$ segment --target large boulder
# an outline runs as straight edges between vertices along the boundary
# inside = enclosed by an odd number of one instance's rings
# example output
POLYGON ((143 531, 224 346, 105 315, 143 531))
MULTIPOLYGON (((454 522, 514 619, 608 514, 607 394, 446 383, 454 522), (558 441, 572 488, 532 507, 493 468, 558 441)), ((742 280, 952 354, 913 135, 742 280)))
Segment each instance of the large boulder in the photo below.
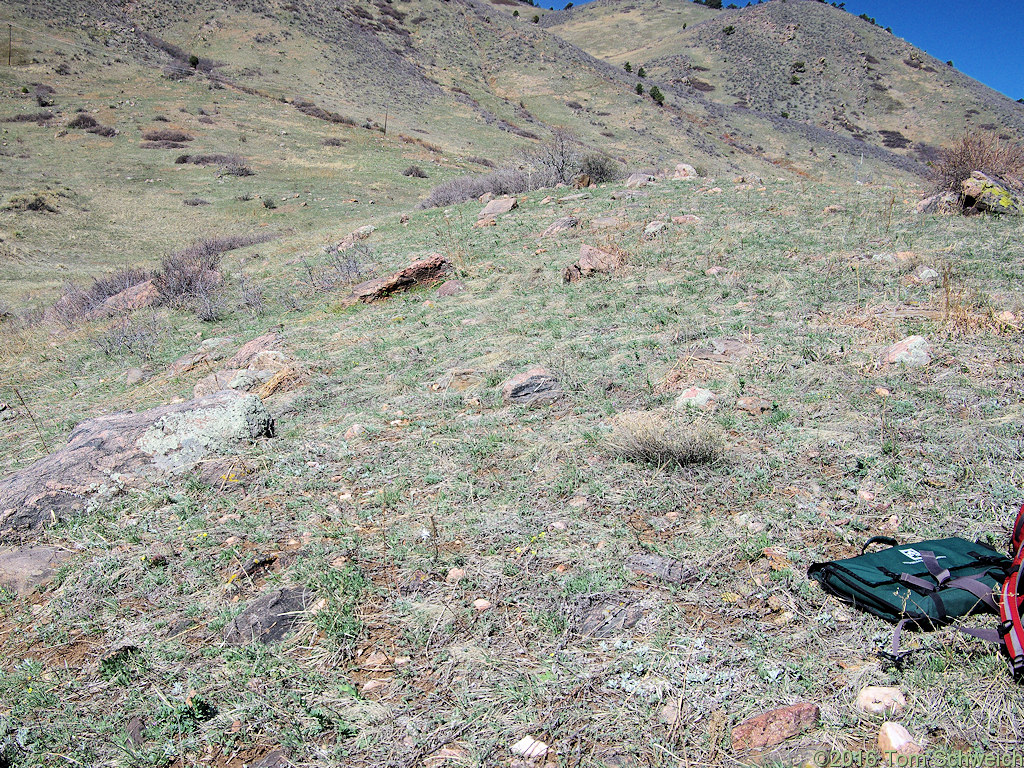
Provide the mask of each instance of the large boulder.
POLYGON ((452 264, 439 254, 434 254, 429 257, 415 262, 406 268, 388 276, 374 279, 355 286, 352 292, 344 301, 345 306, 360 303, 372 303, 386 298, 394 293, 407 290, 418 285, 434 285, 440 282, 450 269, 452 264))
POLYGON ((565 283, 572 283, 597 273, 611 274, 625 265, 625 256, 620 252, 612 253, 584 244, 580 247, 580 256, 577 262, 566 267, 563 271, 563 279, 565 283))
POLYGON ((1012 190, 1002 181, 978 171, 973 171, 970 178, 961 183, 961 192, 964 211, 968 213, 975 212, 985 212, 999 214, 1011 214, 1024 215, 1024 197, 1012 190))
POLYGON ((273 418, 258 397, 228 390, 190 401, 167 405, 140 412, 122 412, 85 421, 75 427, 65 447, 0 480, 0 543, 19 541, 43 526, 85 509, 93 499, 126 487, 142 488, 191 470, 206 457, 235 450, 239 446, 273 433, 273 418))

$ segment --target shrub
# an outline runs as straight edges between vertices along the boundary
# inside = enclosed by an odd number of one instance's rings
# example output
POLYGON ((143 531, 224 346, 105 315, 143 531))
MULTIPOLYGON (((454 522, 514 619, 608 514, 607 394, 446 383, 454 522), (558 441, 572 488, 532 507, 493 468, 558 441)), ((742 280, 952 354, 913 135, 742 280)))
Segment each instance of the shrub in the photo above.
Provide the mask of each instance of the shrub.
POLYGON ((402 173, 402 175, 407 177, 424 178, 428 177, 427 173, 419 166, 414 164, 406 168, 402 173))
POLYGON ((223 175, 239 177, 246 177, 255 175, 255 172, 249 166, 242 163, 229 163, 221 168, 220 174, 223 175))
POLYGON ((624 69, 627 73, 631 73, 633 71, 631 63, 628 60, 624 65, 624 69))
POLYGON ((418 205, 419 209, 453 205, 477 198, 487 193, 499 196, 518 194, 545 186, 551 182, 550 178, 538 173, 532 173, 524 169, 514 168, 502 168, 487 174, 462 176, 449 179, 435 187, 429 192, 426 199, 418 205))
POLYGON ((729 25, 723 28, 723 32, 727 37, 732 35, 737 31, 733 25, 729 25))
POLYGON ((712 462, 720 458, 724 449, 721 435, 708 423, 687 421, 678 416, 649 411, 622 413, 614 419, 612 435, 607 439, 607 446, 612 454, 628 460, 663 466, 671 465, 684 466, 712 462))
POLYGON ((339 138, 331 137, 323 139, 322 143, 324 147, 325 146, 337 147, 342 146, 346 143, 346 140, 339 138))
POLYGON ((469 162, 489 168, 495 168, 494 162, 485 157, 477 156, 470 156, 465 158, 467 162, 469 162))
POLYGON ((209 201, 202 198, 193 197, 191 198, 187 198, 183 200, 183 204, 187 206, 194 207, 209 205, 209 201))
POLYGON ((637 95, 643 95, 644 91, 642 84, 638 83, 635 86, 635 91, 637 95))
POLYGON ((193 136, 182 130, 170 128, 165 128, 161 129, 151 129, 141 134, 146 141, 155 142, 185 142, 193 140, 193 136))
POLYGON ((86 132, 104 137, 111 137, 117 135, 117 130, 110 126, 98 125, 95 127, 90 129, 86 132))
POLYGON ((641 78, 645 78, 647 73, 643 66, 641 66, 637 71, 637 76, 641 78))
POLYGON ((1024 189, 1024 146, 1003 141, 990 134, 972 134, 964 133, 952 147, 941 149, 938 162, 933 165, 933 174, 937 190, 959 192, 962 182, 970 177, 974 170, 999 178, 1017 189, 1024 189))
POLYGON ((540 19, 539 15, 535 14, 531 20, 531 22, 535 24, 539 23, 540 19))
POLYGON ((665 98, 663 94, 657 86, 652 86, 649 92, 650 97, 660 106, 664 105, 665 98))
POLYGON ((72 129, 87 129, 96 127, 100 124, 93 116, 86 113, 78 113, 74 118, 67 123, 66 127, 72 129))
POLYGON ((152 315, 146 320, 126 316, 123 321, 109 328, 93 339, 93 342, 102 354, 108 357, 121 357, 131 354, 145 361, 152 360, 160 337, 166 334, 167 329, 162 327, 156 317, 152 315))
POLYGON ((131 287, 147 281, 153 277, 153 273, 149 270, 134 268, 124 268, 104 277, 96 278, 88 290, 89 294, 96 303, 100 303, 108 298, 117 294, 131 287))
POLYGON ((597 153, 591 153, 583 156, 580 163, 582 173, 590 177, 591 181, 595 183, 602 183, 612 181, 619 177, 620 171, 618 164, 615 160, 605 155, 597 153))

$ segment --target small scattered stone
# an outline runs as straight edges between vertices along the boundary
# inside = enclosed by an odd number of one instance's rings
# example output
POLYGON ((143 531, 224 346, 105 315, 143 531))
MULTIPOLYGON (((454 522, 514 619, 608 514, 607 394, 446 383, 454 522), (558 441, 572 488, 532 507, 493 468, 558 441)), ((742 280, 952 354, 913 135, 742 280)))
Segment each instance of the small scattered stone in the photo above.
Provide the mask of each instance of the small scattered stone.
POLYGON ((45 586, 52 578, 57 567, 70 556, 69 552, 46 546, 25 546, 4 551, 0 549, 0 585, 20 596, 27 595, 37 588, 45 586))
POLYGON ((662 221, 652 221, 647 225, 643 231, 643 235, 647 237, 653 237, 666 228, 667 224, 662 221))
POLYGON ((734 751, 741 751, 749 749, 760 749, 773 746, 816 726, 820 714, 818 705, 808 702, 803 702, 793 705, 774 709, 746 720, 732 729, 732 746, 734 751))
POLYGON ((483 598, 479 598, 473 601, 473 607, 475 611, 481 612, 489 610, 492 606, 492 603, 488 600, 483 598))
POLYGON ((861 690, 855 702, 855 707, 863 713, 875 715, 880 714, 896 714, 906 707, 907 702, 903 694, 898 688, 875 686, 868 686, 861 690))
POLYGON ((639 173, 632 173, 627 179, 625 183, 626 189, 636 189, 645 186, 653 185, 656 181, 655 177, 649 174, 639 173))
POLYGON ((126 371, 125 378, 125 382, 127 386, 133 386, 144 380, 145 374, 141 368, 131 368, 126 371))
POLYGON ((353 440, 366 434, 367 432, 366 428, 360 424, 354 424, 348 428, 344 434, 344 439, 349 440, 353 440))
POLYGON ((674 216, 671 219, 672 223, 678 225, 686 225, 695 226, 702 223, 702 218, 696 215, 690 214, 684 214, 686 215, 674 216))
POLYGON ((698 174, 695 168, 691 165, 684 163, 677 163, 672 178, 677 180, 686 179, 697 178, 698 174))
POLYGON ((512 196, 505 198, 500 198, 492 200, 482 209, 478 216, 478 219, 483 219, 487 217, 495 217, 509 212, 518 207, 518 200, 512 196))
POLYGON ((879 750, 885 755, 894 753, 900 755, 914 755, 923 753, 923 747, 915 742, 905 727, 895 722, 884 722, 880 729, 878 737, 879 750))
POLYGON ((690 407, 695 407, 703 409, 707 409, 713 407, 716 397, 712 391, 695 386, 691 386, 682 392, 675 401, 675 407, 679 409, 690 407))
POLYGON ((845 208, 840 205, 828 205, 823 210, 823 214, 828 215, 840 214, 845 212, 845 208))
POLYGON ((775 405, 771 401, 764 398, 756 397, 740 397, 736 403, 737 410, 742 410, 754 416, 760 416, 773 410, 775 405))
POLYGON ((883 357, 883 362, 889 364, 899 364, 909 367, 919 367, 928 365, 931 361, 931 344, 923 337, 919 335, 914 335, 901 340, 887 349, 883 357))
POLYGON ((912 277, 919 283, 926 283, 935 282, 939 279, 939 274, 935 269, 922 265, 913 272, 912 277))
POLYGON ((461 568, 451 568, 447 574, 445 579, 447 583, 457 583, 466 576, 466 571, 461 568))
POLYGON ((538 402, 555 400, 561 397, 562 393, 558 379, 547 369, 540 367, 535 367, 525 372, 519 374, 506 382, 502 390, 503 398, 506 403, 510 403, 524 405, 538 402))
POLYGON ((545 756, 548 750, 548 746, 543 742, 536 739, 530 736, 526 736, 512 746, 511 751, 515 754, 531 759, 536 759, 545 756))
POLYGON ((447 280, 437 289, 437 297, 448 297, 456 295, 466 290, 466 285, 462 282, 458 280, 447 280))
POLYGON ((579 227, 580 221, 576 216, 566 216, 558 219, 548 226, 542 234, 543 237, 548 237, 559 233, 565 231, 579 227))

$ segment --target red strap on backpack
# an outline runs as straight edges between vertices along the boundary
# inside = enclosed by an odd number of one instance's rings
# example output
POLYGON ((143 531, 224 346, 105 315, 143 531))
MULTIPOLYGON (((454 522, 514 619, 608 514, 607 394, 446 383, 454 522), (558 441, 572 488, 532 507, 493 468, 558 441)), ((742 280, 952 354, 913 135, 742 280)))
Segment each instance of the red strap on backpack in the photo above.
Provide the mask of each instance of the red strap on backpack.
POLYGON ((1013 559, 1013 565, 1003 585, 1000 597, 1000 616, 1002 621, 999 630, 1008 654, 1014 679, 1019 682, 1024 682, 1024 622, 1022 622, 1022 607, 1024 599, 1021 589, 1024 585, 1024 505, 1022 505, 1011 533, 1010 548, 1010 555, 1013 559))

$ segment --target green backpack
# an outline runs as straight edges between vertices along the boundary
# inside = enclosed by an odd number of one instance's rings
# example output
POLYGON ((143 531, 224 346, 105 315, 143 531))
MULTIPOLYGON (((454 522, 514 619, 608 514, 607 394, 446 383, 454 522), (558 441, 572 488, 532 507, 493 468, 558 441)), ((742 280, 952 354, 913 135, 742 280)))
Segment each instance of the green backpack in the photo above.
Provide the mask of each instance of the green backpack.
MULTIPOLYGON (((898 631, 905 626, 925 630, 947 625, 958 618, 980 612, 999 613, 996 593, 1012 560, 987 545, 957 537, 900 545, 892 538, 876 536, 867 541, 862 550, 875 543, 890 544, 888 548, 851 558, 812 565, 808 571, 809 578, 819 581, 826 590, 857 608, 899 625, 898 631)), ((899 655, 899 631, 894 641, 894 655, 899 655)), ((970 635, 979 631, 964 629, 970 635)))

